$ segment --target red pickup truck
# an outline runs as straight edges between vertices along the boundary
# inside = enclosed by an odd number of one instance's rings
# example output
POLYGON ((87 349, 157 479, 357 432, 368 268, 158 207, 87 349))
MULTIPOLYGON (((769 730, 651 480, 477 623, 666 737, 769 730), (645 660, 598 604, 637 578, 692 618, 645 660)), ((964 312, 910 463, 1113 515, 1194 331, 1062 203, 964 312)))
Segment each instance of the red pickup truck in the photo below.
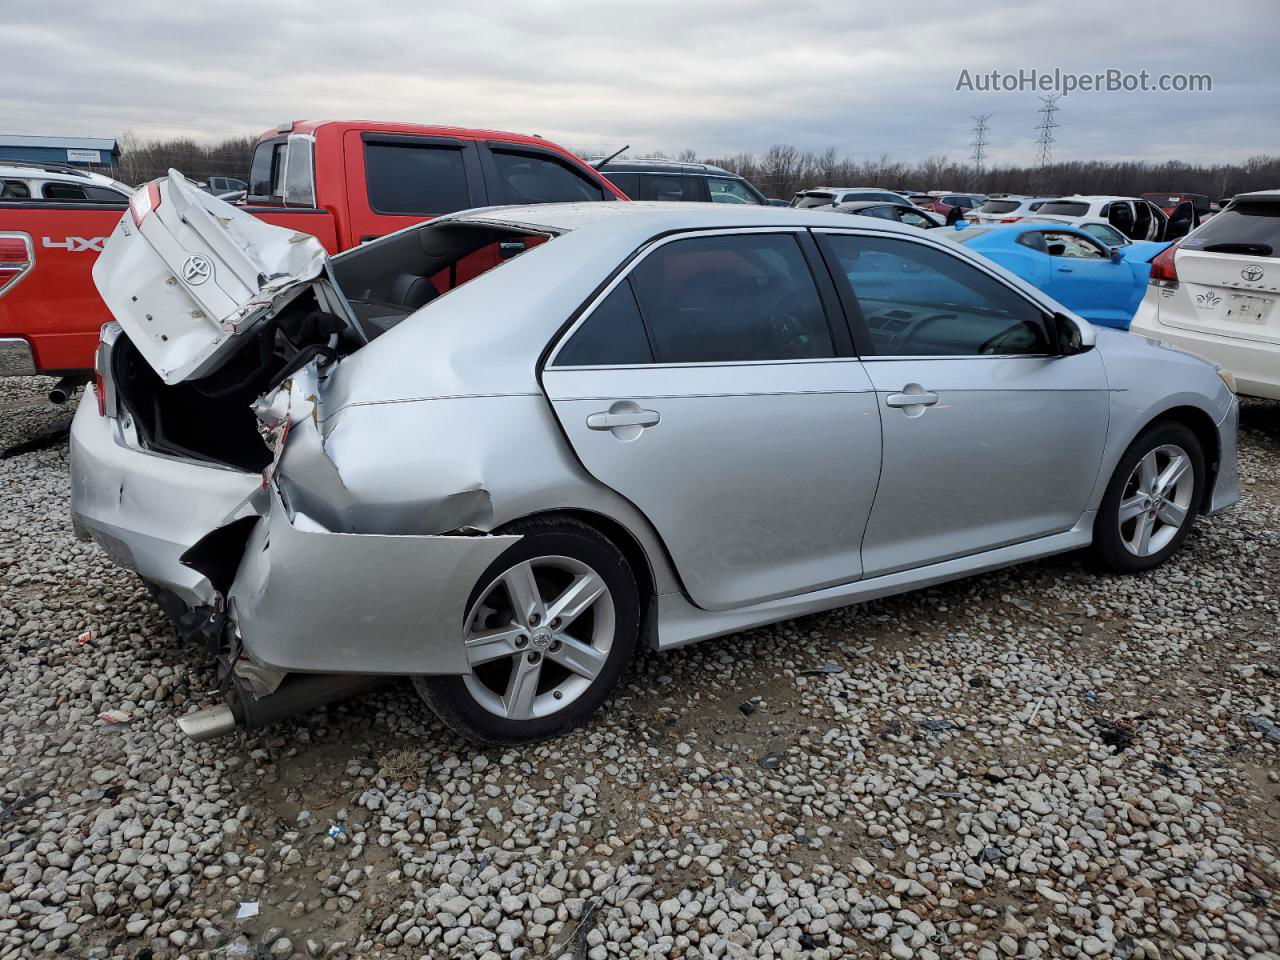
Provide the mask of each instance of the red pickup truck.
MULTIPOLYGON (((472 207, 539 202, 626 200, 626 196, 590 166, 562 148, 539 137, 491 131, 394 123, 312 121, 284 124, 260 136, 252 158, 246 202, 248 211, 261 219, 317 236, 331 255, 431 217, 472 207)), ((92 282, 91 269, 105 241, 126 209, 125 203, 82 201, 62 202, 43 200, 0 200, 0 376, 42 374, 84 379, 91 373, 100 327, 111 319, 92 282)), ((476 264, 476 273, 494 264, 476 264)), ((491 251, 494 258, 509 252, 491 251)))

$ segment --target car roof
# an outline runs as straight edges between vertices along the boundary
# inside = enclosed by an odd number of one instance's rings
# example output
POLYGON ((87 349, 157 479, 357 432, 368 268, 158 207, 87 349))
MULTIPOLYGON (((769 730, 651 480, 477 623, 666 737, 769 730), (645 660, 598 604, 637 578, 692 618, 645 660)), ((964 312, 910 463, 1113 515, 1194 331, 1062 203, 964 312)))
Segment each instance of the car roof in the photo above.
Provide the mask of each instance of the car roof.
POLYGON ((637 158, 612 161, 596 169, 603 173, 614 172, 647 172, 666 170, 690 173, 699 173, 719 175, 743 179, 738 175, 718 166, 697 162, 678 161, 660 158, 637 158))
POLYGON ((1263 190, 1238 194, 1232 197, 1233 200, 1268 201, 1275 201, 1280 202, 1280 190, 1263 190))
POLYGON ((896 194, 898 193, 890 188, 869 186, 818 186, 796 191, 800 194, 807 194, 819 192, 874 192, 896 194))
MULTIPOLYGON (((438 218, 438 222, 480 222, 525 227, 544 232, 563 233, 590 229, 604 223, 623 224, 638 235, 651 236, 664 232, 723 228, 760 227, 829 227, 837 225, 825 208, 802 209, 789 207, 692 202, 665 202, 631 201, 609 203, 591 202, 544 204, 479 208, 438 218)), ((910 227, 885 221, 889 229, 897 229, 914 236, 917 231, 910 227)))
POLYGON ((34 164, 0 162, 0 176, 11 178, 21 178, 45 181, 85 184, 120 189, 131 192, 134 188, 94 171, 73 169, 65 170, 34 164))

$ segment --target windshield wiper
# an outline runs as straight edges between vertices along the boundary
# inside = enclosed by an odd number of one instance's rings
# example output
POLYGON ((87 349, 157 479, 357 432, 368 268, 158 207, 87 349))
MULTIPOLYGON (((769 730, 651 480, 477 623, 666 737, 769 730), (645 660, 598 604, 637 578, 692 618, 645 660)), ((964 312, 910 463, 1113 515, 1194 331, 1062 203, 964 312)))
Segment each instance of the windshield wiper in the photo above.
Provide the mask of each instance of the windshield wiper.
POLYGON ((1237 242, 1221 242, 1207 245, 1201 249, 1205 252, 1225 253, 1269 257, 1273 255, 1273 249, 1269 244, 1261 243, 1237 242))

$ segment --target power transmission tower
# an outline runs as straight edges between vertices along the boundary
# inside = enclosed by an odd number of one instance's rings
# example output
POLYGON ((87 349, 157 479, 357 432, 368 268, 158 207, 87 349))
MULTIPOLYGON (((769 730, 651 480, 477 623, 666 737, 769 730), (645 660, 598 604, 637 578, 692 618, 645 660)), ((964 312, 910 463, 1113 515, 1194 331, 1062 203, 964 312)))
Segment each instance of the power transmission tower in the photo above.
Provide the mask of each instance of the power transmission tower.
POLYGON ((1056 138, 1053 132, 1059 125, 1054 118, 1058 108, 1057 103, 1061 95, 1052 94, 1041 96, 1042 107, 1038 111, 1040 121, 1035 128, 1039 133, 1037 140, 1037 179, 1040 190, 1047 189, 1048 169, 1052 162, 1052 153, 1056 138))
POLYGON ((974 115, 973 139, 971 143, 972 151, 970 158, 974 164, 972 189, 978 189, 981 185, 981 179, 983 175, 986 155, 987 139, 989 128, 988 124, 991 114, 974 115))

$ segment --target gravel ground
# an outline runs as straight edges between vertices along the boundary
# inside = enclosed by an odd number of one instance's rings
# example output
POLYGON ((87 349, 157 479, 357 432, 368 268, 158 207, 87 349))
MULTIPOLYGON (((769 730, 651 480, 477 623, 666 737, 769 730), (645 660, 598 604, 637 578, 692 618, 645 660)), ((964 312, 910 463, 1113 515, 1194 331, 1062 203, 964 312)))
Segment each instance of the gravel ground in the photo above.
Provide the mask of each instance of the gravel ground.
MULTIPOLYGON (((197 745, 180 738, 174 717, 214 700, 197 652, 180 643, 136 578, 69 534, 66 442, 0 461, 5 506, 0 522, 0 957, 400 957, 563 958, 648 957, 911 958, 1280 956, 1280 456, 1280 404, 1248 403, 1242 414, 1243 503, 1224 516, 1201 522, 1181 555, 1151 576, 1100 577, 1071 556, 737 635, 672 654, 642 656, 611 706, 586 729, 530 749, 479 751, 449 737, 403 682, 268 730, 197 745), (98 718, 114 709, 130 717, 120 724, 98 718)), ((39 401, 42 383, 0 381, 0 447, 40 433, 68 415, 39 401)))

